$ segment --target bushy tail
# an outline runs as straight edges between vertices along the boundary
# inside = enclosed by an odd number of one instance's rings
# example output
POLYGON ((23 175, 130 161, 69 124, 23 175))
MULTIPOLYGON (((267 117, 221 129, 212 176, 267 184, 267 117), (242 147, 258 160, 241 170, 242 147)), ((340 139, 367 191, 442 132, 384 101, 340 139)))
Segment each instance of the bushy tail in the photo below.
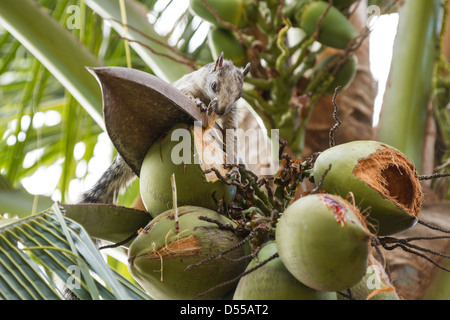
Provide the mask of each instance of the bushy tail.
POLYGON ((136 176, 120 155, 117 155, 109 168, 105 171, 101 177, 91 189, 82 194, 80 203, 99 203, 112 204, 116 203, 119 193, 128 186, 128 184, 132 182, 136 176))

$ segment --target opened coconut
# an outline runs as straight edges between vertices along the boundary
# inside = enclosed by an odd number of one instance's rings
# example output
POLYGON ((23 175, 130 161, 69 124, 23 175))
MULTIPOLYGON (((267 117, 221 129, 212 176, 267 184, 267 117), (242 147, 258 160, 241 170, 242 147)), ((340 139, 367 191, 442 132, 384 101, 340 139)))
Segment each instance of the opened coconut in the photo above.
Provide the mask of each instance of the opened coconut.
POLYGON ((417 171, 411 161, 403 154, 395 148, 376 141, 353 141, 330 148, 321 153, 315 162, 313 174, 315 181, 318 185, 324 175, 322 187, 326 192, 340 195, 346 199, 354 197, 355 204, 359 206, 362 212, 368 216, 368 225, 374 233, 381 236, 394 234, 415 225, 422 203, 422 193, 417 171), (331 164, 331 169, 326 173, 331 164))

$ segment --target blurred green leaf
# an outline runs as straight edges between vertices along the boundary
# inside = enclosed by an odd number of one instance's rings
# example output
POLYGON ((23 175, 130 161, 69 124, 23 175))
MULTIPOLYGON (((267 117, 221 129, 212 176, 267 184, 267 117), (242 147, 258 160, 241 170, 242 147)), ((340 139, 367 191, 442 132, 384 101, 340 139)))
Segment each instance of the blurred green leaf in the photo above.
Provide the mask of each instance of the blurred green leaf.
POLYGON ((79 42, 68 30, 63 28, 59 23, 47 14, 32 1, 26 0, 11 1, 7 0, 0 0, 0 24, 25 46, 64 86, 83 106, 102 128, 103 126, 101 109, 102 103, 100 90, 95 80, 85 68, 86 66, 95 67, 103 64, 83 46, 79 42))
POLYGON ((167 38, 159 35, 148 21, 149 10, 143 5, 135 1, 125 0, 128 26, 128 34, 125 34, 123 26, 121 22, 121 18, 119 1, 101 0, 86 0, 86 4, 93 10, 103 17, 102 18, 109 22, 120 35, 137 42, 130 42, 130 45, 151 68, 155 75, 166 81, 171 82, 176 80, 185 74, 194 70, 187 64, 190 60, 183 61, 184 57, 176 53, 176 48, 170 48, 167 44, 167 38))
POLYGON ((0 215, 8 213, 10 217, 18 216, 19 217, 26 217, 33 213, 44 211, 52 206, 53 202, 49 197, 39 196, 32 195, 22 188, 20 189, 14 189, 9 181, 4 176, 0 175, 0 215))

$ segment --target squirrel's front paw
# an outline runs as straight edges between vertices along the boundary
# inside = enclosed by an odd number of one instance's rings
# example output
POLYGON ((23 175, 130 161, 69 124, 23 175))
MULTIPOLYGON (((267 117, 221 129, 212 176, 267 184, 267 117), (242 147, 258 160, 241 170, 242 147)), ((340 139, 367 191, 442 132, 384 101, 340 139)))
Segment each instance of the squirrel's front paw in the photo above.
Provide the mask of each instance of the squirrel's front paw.
POLYGON ((205 104, 198 98, 197 98, 194 100, 197 106, 197 108, 198 106, 201 112, 206 112, 207 110, 207 108, 205 104))

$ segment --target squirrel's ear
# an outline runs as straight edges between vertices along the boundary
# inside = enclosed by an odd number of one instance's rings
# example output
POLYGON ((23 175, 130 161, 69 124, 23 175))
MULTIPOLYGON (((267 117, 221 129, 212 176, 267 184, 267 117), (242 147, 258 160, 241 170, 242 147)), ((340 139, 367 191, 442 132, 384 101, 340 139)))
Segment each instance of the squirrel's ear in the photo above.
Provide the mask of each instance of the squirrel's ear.
POLYGON ((215 65, 214 71, 216 71, 219 66, 219 68, 222 67, 223 63, 223 58, 224 54, 222 51, 221 53, 217 59, 215 65))
POLYGON ((250 70, 250 65, 252 64, 248 63, 247 64, 243 70, 242 73, 244 78, 247 74, 248 74, 250 70))

